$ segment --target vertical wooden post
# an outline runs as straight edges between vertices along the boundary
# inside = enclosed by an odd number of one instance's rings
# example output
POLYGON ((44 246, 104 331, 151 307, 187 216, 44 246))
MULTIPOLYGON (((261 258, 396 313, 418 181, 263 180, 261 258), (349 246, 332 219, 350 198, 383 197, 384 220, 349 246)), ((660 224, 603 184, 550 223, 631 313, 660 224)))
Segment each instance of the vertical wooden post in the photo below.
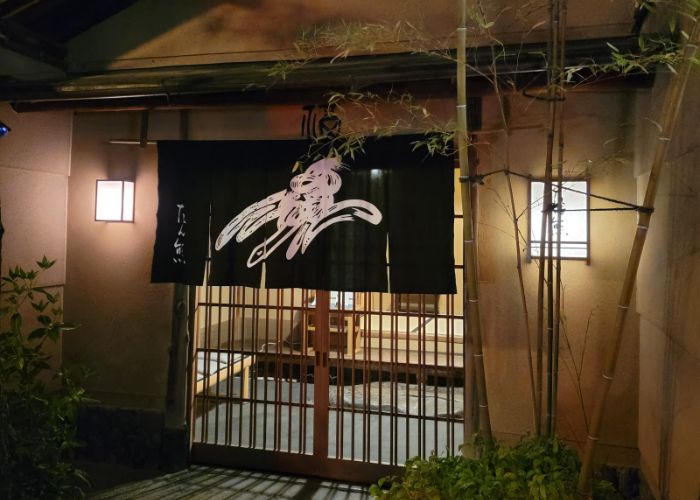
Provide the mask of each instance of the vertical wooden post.
POLYGON ((186 352, 188 317, 187 319, 188 286, 175 283, 173 298, 173 320, 169 350, 168 377, 166 395, 166 427, 173 429, 183 428, 186 424, 186 369, 187 365, 186 352))
MULTIPOLYGON (((457 58, 457 133, 461 188, 461 196, 463 215, 464 275, 464 292, 468 302, 468 310, 463 311, 466 316, 464 324, 468 326, 467 330, 472 344, 472 354, 476 389, 479 408, 479 425, 482 436, 489 441, 492 437, 483 356, 478 287, 476 254, 474 236, 471 190, 469 179, 467 105, 466 90, 466 60, 467 0, 458 0, 460 16, 460 24, 457 31, 458 39, 457 58)), ((465 380, 471 366, 465 359, 465 380)), ((472 430, 465 428, 465 439, 472 430)), ((465 414, 469 409, 465 408, 465 414)))
POLYGON ((194 439, 194 421, 195 415, 194 406, 194 396, 196 384, 196 347, 197 337, 195 317, 197 304, 197 286, 188 285, 187 314, 187 335, 186 339, 187 349, 186 376, 186 410, 185 415, 188 432, 188 442, 190 453, 194 439))
POLYGON ((316 290, 315 330, 313 334, 313 343, 315 359, 314 376, 314 394, 313 451, 315 458, 324 459, 328 457, 329 409, 329 348, 329 314, 330 292, 322 290, 316 290))
MULTIPOLYGON (((186 365, 185 379, 186 383, 185 398, 185 425, 188 430, 188 447, 191 455, 191 450, 194 439, 194 421, 195 415, 194 402, 195 388, 197 383, 196 374, 197 337, 195 316, 197 305, 197 286, 189 285, 184 288, 186 288, 187 296, 186 303, 187 307, 186 326, 185 336, 183 341, 186 348, 186 365)), ((181 140, 186 140, 189 136, 189 110, 183 109, 180 113, 179 136, 181 140)), ((180 296, 180 301, 184 293, 184 290, 176 290, 176 295, 180 296)))
MULTIPOLYGON (((171 442, 166 443, 172 456, 166 458, 173 460, 167 466, 174 469, 184 467, 188 458, 179 455, 187 453, 191 444, 190 434, 186 431, 190 414, 189 399, 191 395, 191 388, 189 382, 188 367, 192 368, 188 353, 188 329, 190 323, 188 303, 189 291, 187 285, 174 284, 171 338, 169 349, 168 374, 166 391, 165 428, 166 435, 171 442)), ((187 136, 188 117, 187 111, 183 110, 180 115, 180 138, 184 140, 187 136)), ((142 116, 141 147, 145 147, 147 140, 148 115, 145 111, 142 116)))
POLYGON ((686 42, 682 52, 683 61, 681 67, 673 76, 666 94, 659 123, 659 132, 643 204, 646 210, 640 212, 636 231, 617 308, 617 313, 613 329, 609 337, 609 343, 604 362, 604 368, 593 412, 580 473, 578 480, 578 493, 585 497, 590 496, 594 456, 597 443, 600 438, 600 431, 608 395, 614 376, 626 319, 650 222, 656 196, 660 174, 665 163, 668 149, 678 117, 684 94, 700 39, 700 24, 696 18, 700 12, 696 10, 691 33, 686 42))

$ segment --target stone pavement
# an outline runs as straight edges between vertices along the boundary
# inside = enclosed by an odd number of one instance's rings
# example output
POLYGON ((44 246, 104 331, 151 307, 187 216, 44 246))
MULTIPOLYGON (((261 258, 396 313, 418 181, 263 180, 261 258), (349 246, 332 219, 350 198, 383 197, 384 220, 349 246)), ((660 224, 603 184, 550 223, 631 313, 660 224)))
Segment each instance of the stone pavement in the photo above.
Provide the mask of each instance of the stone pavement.
POLYGON ((275 499, 323 500, 328 499, 351 500, 364 500, 370 498, 367 487, 333 482, 316 479, 202 466, 192 466, 186 470, 132 483, 92 494, 88 498, 103 500, 113 500, 132 499, 145 500, 168 499, 216 500, 233 499, 240 500, 275 499))

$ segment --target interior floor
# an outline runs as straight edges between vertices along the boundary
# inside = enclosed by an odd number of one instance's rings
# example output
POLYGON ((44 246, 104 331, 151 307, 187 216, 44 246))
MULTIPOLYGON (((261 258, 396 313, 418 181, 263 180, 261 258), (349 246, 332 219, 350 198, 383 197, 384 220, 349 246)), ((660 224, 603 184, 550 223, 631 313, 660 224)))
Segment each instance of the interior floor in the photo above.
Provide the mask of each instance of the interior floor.
MULTIPOLYGON (((450 450, 457 451, 464 438, 462 419, 462 388, 437 387, 413 384, 396 384, 392 393, 391 384, 375 382, 365 385, 339 387, 331 385, 329 389, 329 437, 328 457, 398 465, 403 465, 407 459, 417 455, 427 456, 432 453, 445 454, 450 450)), ((252 393, 254 402, 235 400, 217 405, 210 401, 206 409, 201 409, 195 423, 195 441, 209 443, 296 453, 313 453, 313 384, 301 384, 297 382, 279 381, 277 388, 274 380, 267 380, 267 391, 261 378, 250 386, 257 387, 252 393), (280 404, 274 404, 276 394, 280 404)), ((240 387, 241 383, 233 383, 234 388, 240 387)))

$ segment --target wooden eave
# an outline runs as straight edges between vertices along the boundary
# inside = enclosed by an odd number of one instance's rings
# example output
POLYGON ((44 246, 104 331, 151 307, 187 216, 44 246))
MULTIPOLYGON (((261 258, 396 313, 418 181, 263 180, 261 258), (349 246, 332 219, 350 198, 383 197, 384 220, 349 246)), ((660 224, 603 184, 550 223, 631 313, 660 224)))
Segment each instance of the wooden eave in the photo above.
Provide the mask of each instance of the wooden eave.
MULTIPOLYGON (((450 54, 402 53, 351 57, 333 60, 327 59, 310 61, 288 72, 284 78, 272 75, 274 63, 239 63, 164 67, 110 71, 69 75, 64 78, 40 81, 23 81, 15 80, 0 82, 0 99, 11 103, 17 112, 53 109, 147 109, 175 107, 220 106, 248 103, 314 102, 321 99, 331 91, 410 91, 415 95, 438 97, 454 95, 455 62, 450 54)), ((507 46, 499 48, 495 66, 499 75, 510 75, 517 88, 526 88, 543 83, 545 44, 536 43, 507 46)), ((601 65, 610 61, 610 43, 622 51, 633 51, 637 46, 637 37, 622 37, 617 39, 575 40, 567 42, 566 65, 570 67, 587 64, 594 60, 601 65)), ((483 75, 491 74, 491 47, 481 47, 470 50, 469 61, 472 93, 488 93, 491 85, 483 75)), ((607 74, 603 81, 631 87, 650 84, 648 75, 622 77, 607 74)))

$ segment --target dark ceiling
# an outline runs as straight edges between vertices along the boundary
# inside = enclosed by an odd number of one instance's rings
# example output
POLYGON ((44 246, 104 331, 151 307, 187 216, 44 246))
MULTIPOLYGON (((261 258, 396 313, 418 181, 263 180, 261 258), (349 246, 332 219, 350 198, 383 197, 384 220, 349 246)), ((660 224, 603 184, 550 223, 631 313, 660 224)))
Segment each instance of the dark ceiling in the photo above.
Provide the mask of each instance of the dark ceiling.
POLYGON ((58 67, 64 67, 66 51, 64 44, 71 39, 133 4, 138 0, 0 0, 0 45, 9 49, 58 67))

